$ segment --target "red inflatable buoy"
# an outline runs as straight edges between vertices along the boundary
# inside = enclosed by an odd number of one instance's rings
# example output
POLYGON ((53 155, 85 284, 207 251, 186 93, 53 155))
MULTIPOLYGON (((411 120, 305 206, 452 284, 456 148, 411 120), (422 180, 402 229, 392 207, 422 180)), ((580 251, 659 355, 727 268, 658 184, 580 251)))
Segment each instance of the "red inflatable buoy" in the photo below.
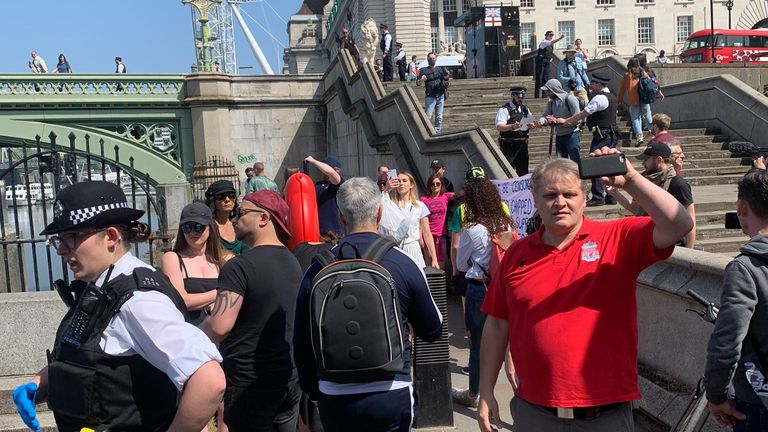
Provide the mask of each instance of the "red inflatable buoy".
POLYGON ((319 225, 318 212, 315 188, 313 181, 308 175, 302 173, 298 173, 291 176, 287 181, 285 189, 285 199, 289 208, 288 227, 292 236, 288 243, 288 248, 291 250, 297 245, 304 242, 315 242, 319 241, 319 225))

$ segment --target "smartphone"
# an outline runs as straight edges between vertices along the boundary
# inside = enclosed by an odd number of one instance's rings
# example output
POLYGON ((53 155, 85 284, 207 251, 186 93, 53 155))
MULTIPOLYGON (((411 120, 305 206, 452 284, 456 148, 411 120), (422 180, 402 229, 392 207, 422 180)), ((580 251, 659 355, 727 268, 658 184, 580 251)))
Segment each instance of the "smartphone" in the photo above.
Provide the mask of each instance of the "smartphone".
POLYGON ((725 228, 728 229, 740 229, 742 228, 736 212, 726 212, 725 215, 725 228))
POLYGON ((398 174, 396 169, 389 169, 389 170, 387 174, 387 179, 390 180, 397 179, 398 174))
POLYGON ((590 179, 604 177, 609 177, 619 175, 627 174, 626 157, 623 153, 619 153, 605 156, 581 158, 579 162, 580 179, 590 179))

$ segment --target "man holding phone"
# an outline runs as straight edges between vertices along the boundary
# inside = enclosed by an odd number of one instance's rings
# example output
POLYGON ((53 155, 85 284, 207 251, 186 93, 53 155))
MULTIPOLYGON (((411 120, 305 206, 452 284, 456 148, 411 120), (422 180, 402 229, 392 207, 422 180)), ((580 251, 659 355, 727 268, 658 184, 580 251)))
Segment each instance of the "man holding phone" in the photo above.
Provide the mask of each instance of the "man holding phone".
MULTIPOLYGON (((568 118, 556 118, 550 115, 545 119, 551 124, 575 124, 586 118, 586 124, 593 134, 593 138, 590 147, 590 153, 603 147, 614 148, 618 140, 618 129, 616 125, 616 117, 618 105, 617 99, 607 86, 611 79, 596 73, 591 76, 590 88, 595 95, 589 102, 582 111, 568 118)), ((592 197, 587 203, 587 207, 599 206, 616 203, 614 198, 605 196, 605 191, 600 179, 592 179, 592 197)))
MULTIPOLYGON (((532 173, 531 184, 535 204, 543 225, 536 233, 517 241, 505 254, 497 274, 491 281, 482 309, 487 315, 481 346, 480 389, 478 419, 481 431, 491 432, 491 423, 501 424, 500 411, 493 391, 508 344, 520 380, 511 404, 516 429, 528 431, 579 430, 620 432, 633 430, 631 401, 641 399, 637 384, 637 315, 635 289, 638 274, 648 266, 671 255, 675 244, 693 225, 690 216, 675 198, 642 176, 624 159, 626 174, 600 178, 605 185, 623 189, 645 208, 650 217, 637 217, 597 222, 584 217, 586 201, 577 164, 571 160, 558 158, 545 161, 532 173)), ((618 154, 617 149, 602 147, 589 155, 597 159, 618 154)))

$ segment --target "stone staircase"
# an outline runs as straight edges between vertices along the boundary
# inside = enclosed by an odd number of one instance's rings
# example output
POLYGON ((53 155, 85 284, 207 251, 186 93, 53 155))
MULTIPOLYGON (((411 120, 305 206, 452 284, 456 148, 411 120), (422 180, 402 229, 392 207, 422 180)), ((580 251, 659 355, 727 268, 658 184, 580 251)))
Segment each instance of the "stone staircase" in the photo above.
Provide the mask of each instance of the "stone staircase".
MULTIPOLYGON (((739 159, 730 158, 728 152, 721 147, 730 138, 717 129, 707 128, 688 128, 671 130, 684 146, 686 158, 684 173, 686 180, 692 185, 697 215, 697 248, 716 253, 735 254, 747 238, 739 230, 725 230, 724 225, 724 212, 735 211, 736 191, 735 185, 749 168, 739 165, 739 159)), ((478 127, 484 128, 494 138, 499 137, 495 128, 495 116, 499 107, 509 99, 509 88, 518 85, 526 86, 532 96, 534 84, 531 77, 522 77, 452 80, 444 111, 443 134, 478 127)), ((531 169, 548 156, 549 138, 549 127, 531 131, 529 142, 530 163, 531 169)), ((622 116, 620 123, 621 134, 619 146, 631 159, 636 168, 642 169, 640 162, 633 157, 644 149, 632 146, 630 138, 630 129, 627 116, 622 116)), ((618 205, 586 209, 590 218, 601 219, 620 217, 626 215, 618 205)), ((536 117, 544 111, 546 99, 528 99, 526 104, 536 117)), ((418 97, 423 100, 424 89, 411 83, 392 82, 384 85, 389 92, 402 85, 412 86, 418 97)), ((592 134, 584 130, 581 136, 582 157, 587 156, 592 134)))

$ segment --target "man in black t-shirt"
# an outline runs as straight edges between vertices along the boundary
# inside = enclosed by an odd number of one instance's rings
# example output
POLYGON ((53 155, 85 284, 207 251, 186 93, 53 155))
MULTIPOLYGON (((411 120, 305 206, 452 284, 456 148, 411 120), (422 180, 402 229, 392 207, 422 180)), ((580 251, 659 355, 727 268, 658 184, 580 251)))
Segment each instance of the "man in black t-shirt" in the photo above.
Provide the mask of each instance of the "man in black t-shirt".
POLYGON ((430 166, 432 173, 438 175, 443 181, 445 188, 447 192, 455 192, 454 187, 452 183, 449 179, 445 177, 446 166, 444 161, 439 159, 433 159, 430 166))
POLYGON ((435 114, 435 132, 440 135, 443 119, 443 114, 445 99, 445 90, 447 87, 447 83, 450 78, 450 72, 442 67, 436 66, 437 58, 435 52, 430 52, 427 57, 428 63, 428 67, 420 68, 419 73, 420 79, 415 83, 419 86, 424 85, 425 89, 425 109, 427 117, 431 119, 433 111, 435 114))
POLYGON ((227 386, 224 399, 224 419, 230 431, 265 431, 296 432, 298 405, 301 393, 292 357, 293 328, 296 299, 302 276, 298 261, 284 245, 290 235, 287 225, 288 205, 274 191, 262 190, 246 195, 239 208, 234 223, 237 237, 252 246, 250 250, 229 260, 221 270, 218 280, 218 295, 210 316, 202 325, 203 330, 217 343, 224 358, 223 368, 226 376, 227 386))
POLYGON ((339 218, 339 210, 336 199, 336 195, 339 187, 344 181, 340 173, 341 169, 341 163, 338 157, 334 156, 329 156, 320 161, 316 160, 311 156, 307 156, 305 161, 315 166, 323 175, 324 179, 315 183, 317 201, 319 225, 319 230, 321 234, 332 232, 338 234, 344 234, 344 229, 339 218))

